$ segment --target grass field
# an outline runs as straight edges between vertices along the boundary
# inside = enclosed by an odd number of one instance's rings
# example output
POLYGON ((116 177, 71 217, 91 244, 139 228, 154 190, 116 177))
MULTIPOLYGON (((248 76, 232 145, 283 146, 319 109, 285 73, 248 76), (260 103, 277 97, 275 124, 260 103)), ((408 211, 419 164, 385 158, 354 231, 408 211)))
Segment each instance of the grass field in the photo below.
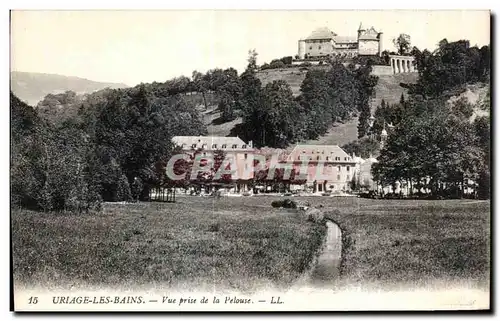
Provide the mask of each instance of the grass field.
MULTIPOLYGON (((270 203, 277 197, 256 197, 224 198, 218 200, 195 197, 179 197, 177 204, 106 204, 103 213, 91 215, 40 213, 16 210, 12 212, 14 275, 16 283, 33 285, 62 284, 80 286, 116 285, 134 287, 147 285, 191 289, 214 286, 247 291, 266 285, 281 288, 289 287, 307 267, 319 247, 325 231, 325 226, 307 222, 297 213, 271 208, 270 203)), ((343 242, 340 285, 369 287, 378 286, 439 286, 466 282, 468 286, 485 288, 489 287, 490 255, 490 202, 461 200, 445 201, 381 200, 332 197, 300 198, 314 205, 322 205, 325 213, 341 227, 343 242)))
POLYGON ((103 286, 133 289, 148 286, 177 289, 210 289, 214 287, 250 291, 256 287, 269 286, 279 289, 289 286, 306 269, 320 246, 326 230, 325 226, 305 221, 298 213, 272 208, 269 201, 262 202, 256 198, 223 199, 219 201, 210 198, 190 197, 180 197, 175 204, 144 203, 136 204, 106 204, 102 214, 87 215, 43 213, 24 211, 12 211, 14 277, 17 284, 46 287, 51 284, 61 287, 98 287, 103 286))
MULTIPOLYGON (((327 216, 335 221, 341 228, 343 242, 341 270, 342 284, 377 288, 434 287, 446 287, 454 285, 485 289, 489 288, 490 270, 490 203, 485 201, 460 200, 438 201, 394 200, 353 200, 351 206, 342 206, 339 212, 332 211, 327 216)), ((324 204, 331 209, 338 208, 337 204, 324 204)))

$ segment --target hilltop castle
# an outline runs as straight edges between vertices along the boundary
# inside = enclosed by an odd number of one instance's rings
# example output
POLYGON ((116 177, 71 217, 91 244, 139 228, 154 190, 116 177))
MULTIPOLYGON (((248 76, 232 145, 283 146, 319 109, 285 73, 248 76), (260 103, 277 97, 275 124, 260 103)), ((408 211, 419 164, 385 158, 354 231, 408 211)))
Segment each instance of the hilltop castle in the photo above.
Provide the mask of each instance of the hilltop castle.
POLYGON ((302 39, 298 41, 298 59, 337 57, 350 58, 360 55, 381 55, 382 51, 382 39, 383 33, 376 31, 373 27, 366 29, 360 24, 357 33, 357 37, 338 36, 337 34, 325 27, 314 30, 306 39, 302 39))

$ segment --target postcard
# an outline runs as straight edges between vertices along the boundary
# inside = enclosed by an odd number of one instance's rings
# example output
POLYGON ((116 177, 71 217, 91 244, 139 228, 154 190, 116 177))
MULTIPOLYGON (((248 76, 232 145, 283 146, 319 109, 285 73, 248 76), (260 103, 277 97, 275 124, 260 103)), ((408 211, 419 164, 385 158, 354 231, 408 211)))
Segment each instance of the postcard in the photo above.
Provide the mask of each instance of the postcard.
POLYGON ((482 10, 343 10, 231 10, 149 10, 63 11, 11 10, 10 115, 10 178, 12 295, 15 312, 64 311, 218 311, 421 311, 490 310, 491 240, 491 80, 490 11, 482 10))

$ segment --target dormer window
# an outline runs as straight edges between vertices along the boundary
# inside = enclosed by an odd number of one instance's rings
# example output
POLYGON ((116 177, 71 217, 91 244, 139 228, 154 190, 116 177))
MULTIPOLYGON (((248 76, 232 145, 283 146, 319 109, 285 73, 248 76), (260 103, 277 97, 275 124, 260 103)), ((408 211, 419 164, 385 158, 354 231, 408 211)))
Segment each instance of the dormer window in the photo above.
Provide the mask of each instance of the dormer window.
POLYGON ((340 161, 340 157, 335 157, 336 162, 337 161, 340 161))
POLYGON ((213 144, 212 147, 212 149, 217 149, 217 144, 213 144))
POLYGON ((317 160, 320 160, 320 156, 317 156, 317 160))
POLYGON ((348 157, 345 157, 345 161, 348 161, 348 157))
POLYGON ((186 145, 184 142, 181 146, 182 149, 184 149, 186 145))
POLYGON ((232 147, 234 149, 238 148, 237 147, 237 144, 233 144, 232 147))
POLYGON ((329 157, 327 155, 326 157, 326 161, 329 161, 329 157))
POLYGON ((202 147, 202 149, 206 149, 207 148, 207 144, 203 144, 202 147))
POLYGON ((247 147, 247 145, 242 145, 242 149, 246 149, 247 147))
POLYGON ((223 149, 227 148, 227 144, 223 144, 222 146, 222 150, 223 149))
POLYGON ((192 144, 192 148, 196 148, 196 144, 192 144))

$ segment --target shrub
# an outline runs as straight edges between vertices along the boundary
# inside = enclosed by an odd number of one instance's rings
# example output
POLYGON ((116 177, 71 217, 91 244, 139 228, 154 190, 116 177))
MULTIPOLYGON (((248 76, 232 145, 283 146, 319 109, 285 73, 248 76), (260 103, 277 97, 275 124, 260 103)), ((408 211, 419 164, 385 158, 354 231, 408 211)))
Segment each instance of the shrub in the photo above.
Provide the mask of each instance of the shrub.
POLYGON ((280 200, 276 200, 278 201, 273 201, 271 204, 272 207, 274 208, 278 208, 282 207, 282 201, 280 200))
POLYGON ((292 63, 293 57, 291 56, 287 56, 280 59, 285 65, 291 65, 292 63))
POLYGON ((286 208, 293 208, 293 209, 297 208, 296 202, 292 200, 288 199, 285 199, 283 202, 283 207, 286 208))
POLYGON ((272 60, 270 64, 270 68, 274 69, 283 68, 285 67, 285 63, 284 65, 283 61, 279 60, 272 60))
POLYGON ((218 232, 220 229, 220 224, 218 223, 215 223, 211 224, 208 230, 210 232, 218 232))
POLYGON ((297 205, 295 201, 288 199, 284 199, 286 200, 277 200, 272 202, 271 205, 272 207, 277 208, 289 208, 296 209, 297 207, 297 205))
POLYGON ((272 69, 271 68, 271 67, 268 63, 264 63, 260 68, 260 70, 272 69))
POLYGON ((318 223, 320 223, 324 221, 325 217, 322 211, 314 208, 306 211, 306 217, 307 221, 318 223))

